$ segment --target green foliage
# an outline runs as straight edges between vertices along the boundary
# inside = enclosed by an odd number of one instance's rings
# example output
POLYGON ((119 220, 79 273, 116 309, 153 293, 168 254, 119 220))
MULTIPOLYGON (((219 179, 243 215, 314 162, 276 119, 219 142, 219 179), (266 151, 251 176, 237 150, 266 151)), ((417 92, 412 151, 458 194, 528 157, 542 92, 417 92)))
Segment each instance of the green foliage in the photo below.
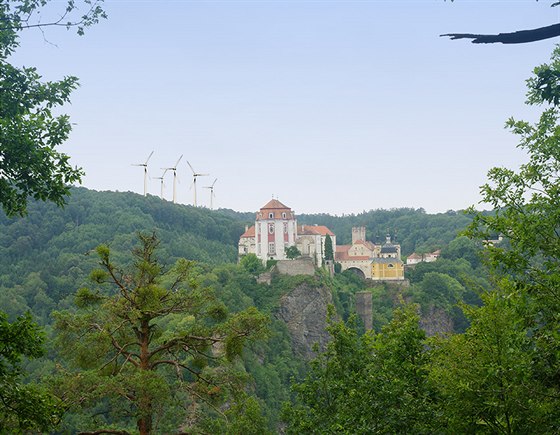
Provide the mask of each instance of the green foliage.
POLYGON ((428 214, 422 209, 400 208, 388 210, 372 210, 355 215, 333 216, 326 214, 298 215, 298 223, 325 225, 336 234, 337 245, 349 244, 351 240, 351 229, 355 226, 365 226, 367 230, 367 239, 377 243, 383 243, 388 232, 392 233, 392 240, 400 243, 403 256, 416 251, 431 252, 444 246, 454 239, 460 231, 464 230, 465 226, 472 221, 470 217, 462 213, 451 212, 436 214, 428 214))
POLYGON ((260 274, 266 270, 261 260, 254 254, 250 253, 242 257, 240 261, 240 265, 248 272, 252 275, 256 276, 260 274))
POLYGON ((560 397, 555 396, 554 388, 548 388, 535 380, 535 350, 531 344, 530 332, 523 324, 518 308, 524 305, 522 293, 518 291, 504 280, 501 288, 482 295, 484 304, 481 308, 463 307, 472 324, 465 333, 433 342, 435 353, 431 376, 442 395, 442 411, 450 433, 556 433, 558 429, 560 397))
POLYGON ((465 289, 457 280, 449 275, 437 272, 429 272, 424 275, 422 280, 411 292, 415 301, 419 303, 424 309, 430 306, 435 306, 439 308, 448 308, 455 305, 463 300, 463 296, 465 289))
POLYGON ((290 259, 295 259, 301 256, 301 253, 297 247, 297 246, 294 245, 286 248, 285 249, 285 253, 287 258, 290 259))
POLYGON ((277 261, 278 260, 270 259, 266 261, 266 270, 270 270, 276 265, 277 261))
POLYGON ((560 106, 560 47, 557 46, 552 55, 550 64, 544 64, 539 66, 534 69, 534 77, 527 80, 528 89, 527 100, 528 104, 542 104, 547 103, 556 106, 560 106))
POLYGON ((325 250, 324 259, 327 260, 334 260, 334 255, 332 239, 328 233, 325 239, 325 250))
POLYGON ((71 0, 61 9, 61 15, 68 19, 59 18, 52 22, 30 23, 32 17, 39 14, 48 1, 13 0, 4 2, 0 6, 0 80, 2 87, 0 98, 0 142, 2 146, 0 153, 0 206, 9 215, 23 215, 26 211, 28 197, 63 205, 69 192, 69 184, 80 181, 83 174, 82 170, 71 166, 68 156, 56 150, 68 137, 71 130, 71 124, 68 115, 55 115, 61 105, 69 102, 70 94, 79 85, 76 77, 67 77, 55 82, 42 82, 41 77, 35 68, 16 68, 7 61, 18 45, 19 32, 26 27, 46 27, 50 25, 62 25, 68 27, 77 27, 78 33, 82 34, 85 27, 95 23, 106 15, 98 3, 85 0, 88 12, 74 21, 70 18, 78 7, 77 1, 71 0))
POLYGON ((484 240, 491 234, 502 234, 506 238, 505 243, 487 247, 487 259, 493 273, 497 276, 506 278, 516 285, 506 287, 522 291, 523 297, 518 302, 524 306, 521 312, 526 327, 531 331, 532 343, 535 348, 533 363, 538 370, 538 376, 542 381, 555 386, 556 394, 560 395, 560 319, 560 300, 558 293, 560 278, 560 236, 558 224, 560 220, 560 137, 557 77, 560 70, 560 47, 553 52, 551 64, 538 67, 535 71, 536 77, 529 80, 528 103, 533 104, 552 103, 542 113, 539 120, 533 125, 524 121, 508 120, 507 125, 520 139, 519 147, 527 152, 529 160, 516 171, 505 168, 492 168, 488 174, 489 182, 481 188, 484 201, 492 205, 496 211, 492 214, 476 214, 468 232, 469 236, 484 240))
MULTIPOLYGON (((127 429, 133 420, 141 434, 148 433, 158 424, 177 429, 187 416, 186 410, 174 409, 174 404, 180 397, 192 406, 212 409, 243 386, 243 376, 233 364, 248 340, 262 336, 268 320, 253 307, 228 316, 224 306, 215 298, 210 289, 199 285, 195 263, 181 259, 171 268, 164 267, 156 254, 159 242, 155 235, 139 233, 140 244, 133 251, 133 261, 127 269, 113 262, 110 250, 103 246, 97 249, 101 267, 106 273, 105 279, 94 282, 103 284, 94 292, 82 289, 78 292, 79 310, 55 313, 58 349, 71 364, 60 373, 58 388, 66 395, 66 401, 74 406, 74 411, 104 417, 115 425, 127 429), (107 404, 100 410, 100 404, 107 404)), ((104 425, 98 417, 80 422, 83 428, 104 425)))
POLYGON ((482 247, 481 243, 470 239, 465 236, 458 236, 442 249, 441 257, 445 259, 454 260, 463 259, 468 261, 472 269, 476 269, 482 265, 482 247))
POLYGON ((354 322, 351 318, 348 324, 334 320, 331 313, 328 329, 332 339, 324 352, 311 362, 309 373, 303 382, 294 385, 295 403, 284 407, 284 417, 288 425, 288 433, 430 433, 437 432, 439 421, 435 406, 435 390, 429 382, 427 369, 429 361, 425 345, 425 336, 418 324, 419 319, 414 306, 408 306, 396 311, 394 319, 378 334, 369 333, 361 336, 357 333, 354 322))
POLYGON ((44 334, 28 313, 18 318, 11 324, 4 313, 0 312, 0 427, 2 432, 13 433, 35 431, 49 431, 57 425, 62 413, 61 403, 51 394, 41 386, 34 384, 24 384, 21 379, 23 374, 21 368, 23 358, 36 358, 43 355, 44 334))
MULTIPOLYGON (((38 313, 43 311, 34 299, 39 292, 50 300, 44 306, 53 308, 77 289, 86 286, 87 273, 96 268, 96 247, 102 244, 109 248, 115 259, 126 261, 128 253, 133 246, 137 231, 151 231, 156 227, 162 241, 160 256, 165 264, 174 264, 180 257, 215 264, 235 262, 237 254, 236 245, 244 225, 218 211, 212 211, 171 204, 154 197, 145 197, 131 193, 95 192, 82 188, 73 189, 67 205, 62 210, 52 204, 31 201, 28 206, 28 215, 24 218, 9 218, 0 212, 0 255, 5 261, 0 262, 0 300, 3 296, 7 302, 1 305, 17 316, 30 309, 42 325, 49 322, 48 313, 38 313), (17 300, 9 302, 15 296, 17 300)), ((101 273, 97 278, 104 279, 101 273)))

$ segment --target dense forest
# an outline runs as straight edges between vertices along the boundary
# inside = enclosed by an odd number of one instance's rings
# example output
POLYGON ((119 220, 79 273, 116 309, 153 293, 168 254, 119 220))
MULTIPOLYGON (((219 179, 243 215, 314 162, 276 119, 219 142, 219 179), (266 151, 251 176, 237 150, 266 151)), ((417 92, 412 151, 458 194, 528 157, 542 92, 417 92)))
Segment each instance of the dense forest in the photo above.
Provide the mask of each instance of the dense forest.
POLYGON ((79 2, 65 1, 65 22, 31 23, 46 1, 10 1, 0 5, 0 16, 6 25, 0 29, 0 72, 3 88, 0 98, 0 369, 0 433, 161 434, 372 433, 482 433, 495 434, 560 433, 560 236, 558 225, 560 218, 560 46, 554 52, 550 63, 537 67, 528 82, 527 103, 544 107, 540 118, 534 123, 510 119, 507 123, 528 158, 518 169, 493 168, 480 192, 491 212, 474 210, 430 215, 419 209, 374 210, 351 216, 301 215, 300 223, 327 225, 343 244, 349 242, 352 226, 366 226, 369 240, 379 242, 388 235, 402 244, 403 256, 442 249, 439 259, 407 268, 404 283, 367 281, 348 271, 337 274, 322 266, 305 275, 280 274, 273 260, 264 264, 252 253, 237 260, 237 241, 254 214, 183 206, 131 193, 99 192, 69 186, 84 175, 56 148, 66 140, 72 127, 68 117, 52 110, 67 102, 78 81, 72 76, 57 82, 43 82, 34 68, 19 68, 6 61, 18 45, 20 31, 31 26, 61 25, 80 33, 106 16, 100 2, 85 1, 85 16, 77 10, 79 2), (358 295, 372 297, 373 328, 367 331, 356 302, 358 295))
MULTIPOLYGON (((8 218, 4 213, 0 214, 0 255, 4 260, 0 266, 0 280, 1 296, 11 318, 31 308, 42 323, 47 322, 49 312, 80 287, 97 261, 92 253, 99 244, 107 244, 117 256, 124 256, 134 245, 137 231, 155 231, 161 241, 160 257, 166 264, 172 264, 182 257, 209 265, 218 265, 237 262, 237 243, 246 225, 251 224, 246 218, 254 219, 254 213, 239 213, 229 210, 212 211, 207 209, 176 205, 153 196, 144 197, 135 193, 96 192, 81 188, 74 188, 66 206, 61 209, 50 203, 30 202, 27 217, 8 218)), ((311 222, 329 225, 337 235, 343 230, 342 242, 350 237, 352 225, 366 225, 370 234, 384 234, 389 227, 410 247, 408 253, 413 250, 445 248, 449 259, 468 258, 473 268, 480 266, 475 254, 469 251, 468 242, 463 239, 450 244, 471 219, 461 214, 451 213, 440 215, 431 215, 411 209, 377 210, 354 216, 339 217, 310 215, 298 217, 302 222, 311 222), (406 231, 412 228, 412 236, 406 231)), ((422 273, 418 272, 411 279, 421 281, 422 273)), ((460 271, 447 271, 455 278, 459 277, 460 271)))
MULTIPOLYGON (((478 297, 472 283, 485 288, 489 286, 478 255, 480 246, 457 234, 462 222, 471 220, 459 214, 432 215, 410 209, 372 211, 356 216, 334 217, 322 215, 333 228, 350 228, 355 224, 367 225, 373 234, 385 232, 388 226, 404 236, 406 226, 415 221, 433 231, 417 242, 412 239, 412 247, 431 240, 430 248, 442 248, 442 258, 434 263, 424 263, 407 273, 411 285, 405 288, 367 283, 350 273, 339 274, 332 278, 320 272, 316 277, 290 277, 274 276, 270 284, 257 283, 256 278, 265 266, 248 262, 237 263, 237 240, 255 213, 239 213, 229 210, 216 211, 173 204, 151 196, 145 197, 132 193, 98 192, 74 187, 65 207, 61 208, 49 203, 31 201, 25 217, 0 216, 0 249, 3 260, 0 266, 0 304, 11 322, 29 310, 37 322, 45 327, 52 339, 47 341, 47 357, 28 363, 29 379, 55 379, 61 356, 56 348, 53 313, 68 310, 75 311, 76 291, 91 285, 90 273, 98 268, 99 260, 96 249, 100 245, 108 246, 115 261, 129 266, 134 263, 130 252, 138 243, 138 233, 155 233, 159 240, 157 255, 162 264, 170 267, 183 258, 197 262, 193 276, 203 287, 209 289, 233 314, 255 306, 270 319, 268 338, 253 341, 243 353, 243 371, 251 377, 250 389, 256 401, 253 405, 262 417, 262 427, 274 432, 280 423, 282 404, 290 401, 291 380, 301 379, 307 369, 299 351, 293 347, 288 327, 277 315, 281 297, 303 283, 330 289, 333 303, 341 319, 350 319, 355 311, 354 293, 365 290, 373 293, 374 326, 377 331, 391 320, 394 308, 403 300, 419 302, 426 322, 443 318, 455 331, 462 331, 468 323, 456 303, 464 300, 478 304, 478 297)), ((118 418, 107 410, 95 409, 104 419, 87 417, 87 410, 69 408, 60 427, 66 430, 85 430, 93 424, 118 424, 118 418)), ((181 412, 176 410, 166 425, 180 424, 181 412)), ((197 424, 213 426, 212 419, 197 424)), ((302 216, 301 220, 313 220, 316 216, 302 216)))

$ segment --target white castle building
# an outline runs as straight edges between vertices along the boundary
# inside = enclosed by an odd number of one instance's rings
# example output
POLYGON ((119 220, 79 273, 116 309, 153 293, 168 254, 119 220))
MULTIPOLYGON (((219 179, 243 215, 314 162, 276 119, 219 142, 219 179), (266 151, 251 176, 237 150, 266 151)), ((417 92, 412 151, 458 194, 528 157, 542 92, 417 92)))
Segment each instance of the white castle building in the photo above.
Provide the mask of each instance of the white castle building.
POLYGON ((240 238, 238 251, 240 256, 253 253, 264 262, 268 260, 287 260, 285 249, 295 245, 303 257, 311 257, 317 266, 322 266, 325 253, 325 244, 327 236, 331 238, 333 247, 333 253, 336 252, 336 237, 326 226, 311 225, 298 225, 293 211, 276 199, 272 199, 256 213, 255 225, 248 228, 240 238))

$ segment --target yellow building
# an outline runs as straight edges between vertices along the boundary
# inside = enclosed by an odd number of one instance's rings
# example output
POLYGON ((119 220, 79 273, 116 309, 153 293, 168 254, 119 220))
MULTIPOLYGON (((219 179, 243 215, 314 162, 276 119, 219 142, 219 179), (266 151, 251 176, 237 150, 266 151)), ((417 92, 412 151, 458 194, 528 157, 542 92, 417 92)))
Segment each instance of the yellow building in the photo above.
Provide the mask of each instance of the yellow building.
POLYGON ((371 269, 371 280, 404 280, 404 270, 403 263, 400 259, 386 258, 376 258, 372 260, 371 269))
POLYGON ((341 265, 341 270, 351 270, 357 273, 364 278, 373 280, 384 281, 400 281, 404 280, 404 266, 400 256, 400 245, 392 243, 388 236, 384 245, 377 245, 365 240, 366 231, 364 227, 356 227, 352 229, 352 245, 344 245, 336 247, 335 261, 341 265))

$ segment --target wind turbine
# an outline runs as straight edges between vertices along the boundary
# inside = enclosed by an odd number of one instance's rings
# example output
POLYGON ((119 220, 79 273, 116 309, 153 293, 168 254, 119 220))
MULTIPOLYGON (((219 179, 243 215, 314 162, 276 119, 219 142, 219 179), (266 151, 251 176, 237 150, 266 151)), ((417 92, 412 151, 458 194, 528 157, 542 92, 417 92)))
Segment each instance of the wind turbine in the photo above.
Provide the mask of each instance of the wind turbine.
POLYGON ((148 175, 147 166, 148 162, 153 154, 155 152, 153 151, 152 151, 144 163, 136 164, 131 164, 134 166, 140 166, 144 167, 144 196, 148 195, 147 194, 147 179, 148 175))
POLYGON ((204 186, 203 188, 211 189, 210 190, 210 208, 212 211, 213 207, 213 197, 215 196, 214 193, 214 186, 217 180, 217 177, 212 184, 211 186, 204 186))
POLYGON ((161 177, 153 177, 156 179, 161 180, 160 185, 161 194, 160 192, 160 198, 163 199, 164 181, 164 177, 167 171, 167 169, 165 169, 161 177))
POLYGON ((182 159, 183 155, 181 155, 174 166, 175 167, 163 168, 166 172, 168 170, 172 170, 173 172, 173 203, 176 203, 176 180, 177 182, 176 170, 181 159, 182 159))
POLYGON ((197 201, 196 182, 198 177, 201 176, 208 176, 211 174, 201 173, 196 173, 196 172, 190 163, 187 160, 187 163, 193 173, 193 181, 192 185, 194 188, 194 204, 195 208, 197 205, 197 201))

